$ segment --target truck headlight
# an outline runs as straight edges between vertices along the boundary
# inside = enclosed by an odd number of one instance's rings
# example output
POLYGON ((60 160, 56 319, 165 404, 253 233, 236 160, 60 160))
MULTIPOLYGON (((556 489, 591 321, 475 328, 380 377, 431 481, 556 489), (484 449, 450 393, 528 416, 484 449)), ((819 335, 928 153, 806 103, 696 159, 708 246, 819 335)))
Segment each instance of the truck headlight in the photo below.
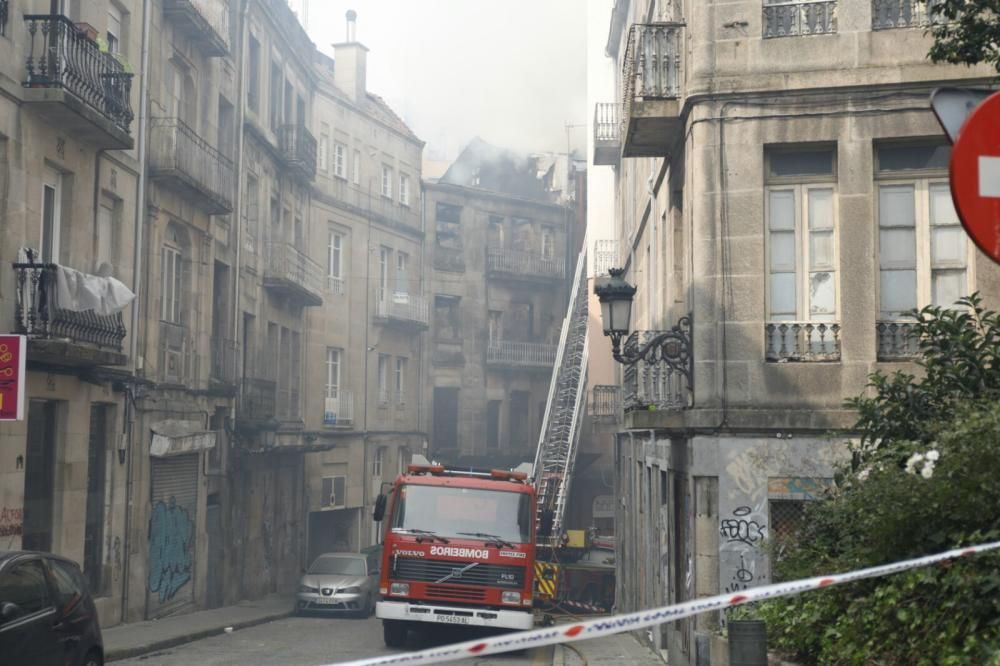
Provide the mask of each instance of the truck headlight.
POLYGON ((514 591, 503 591, 501 601, 505 604, 520 604, 521 600, 521 593, 514 591))
POLYGON ((392 583, 390 587, 390 595, 408 596, 410 592, 409 584, 405 583, 392 583))

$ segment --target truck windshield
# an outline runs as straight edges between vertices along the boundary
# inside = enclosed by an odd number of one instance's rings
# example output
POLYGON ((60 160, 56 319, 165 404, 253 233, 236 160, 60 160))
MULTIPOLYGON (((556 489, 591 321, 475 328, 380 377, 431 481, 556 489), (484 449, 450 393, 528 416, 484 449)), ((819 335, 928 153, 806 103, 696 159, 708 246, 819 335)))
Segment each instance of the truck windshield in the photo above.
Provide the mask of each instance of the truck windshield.
POLYGON ((532 516, 529 493, 435 486, 405 485, 400 488, 398 501, 392 521, 393 531, 427 530, 444 537, 464 538, 462 533, 487 533, 513 543, 527 543, 531 539, 530 531, 532 516))

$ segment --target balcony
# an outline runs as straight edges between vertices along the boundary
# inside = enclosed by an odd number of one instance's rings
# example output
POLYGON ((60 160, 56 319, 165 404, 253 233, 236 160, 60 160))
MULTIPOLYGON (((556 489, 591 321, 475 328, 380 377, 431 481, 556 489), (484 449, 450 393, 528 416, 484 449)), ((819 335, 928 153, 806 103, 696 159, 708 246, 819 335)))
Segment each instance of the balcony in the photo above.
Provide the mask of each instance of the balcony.
POLYGON ((840 324, 835 322, 807 322, 782 321, 765 323, 766 350, 765 359, 770 362, 835 362, 841 359, 840 324))
POLYGON ((277 391, 277 382, 271 379, 255 377, 243 377, 242 388, 239 398, 239 406, 238 421, 250 425, 260 424, 274 420, 276 413, 277 391))
POLYGON ((779 2, 766 2, 763 6, 763 35, 764 39, 836 33, 837 29, 836 8, 836 0, 792 0, 779 2))
POLYGON ((916 334, 916 324, 913 320, 895 321, 884 320, 876 322, 877 348, 877 361, 913 361, 920 353, 919 339, 916 334))
POLYGON ((294 124, 287 124, 280 127, 278 131, 279 149, 284 167, 289 170, 292 176, 308 184, 315 179, 317 167, 317 141, 304 125, 294 124))
POLYGON ((621 131, 622 157, 662 157, 667 155, 671 147, 680 137, 684 127, 680 117, 682 73, 682 39, 684 24, 679 23, 632 24, 628 37, 623 65, 623 97, 621 131))
MULTIPOLYGON (((693 407, 693 350, 691 345, 690 316, 684 318, 669 331, 673 336, 666 344, 655 346, 652 351, 636 363, 623 366, 622 398, 624 411, 679 411, 693 407)), ((666 331, 634 331, 623 343, 623 356, 635 355, 640 347, 666 331)))
POLYGON ((930 14, 933 7, 938 4, 938 0, 872 0, 872 31, 894 29, 924 27, 931 25, 932 21, 930 14))
POLYGON ((429 326, 429 308, 427 300, 422 296, 410 294, 400 291, 382 290, 377 293, 375 318, 382 323, 398 325, 403 328, 418 330, 426 330, 429 326))
POLYGON ((591 391, 591 397, 589 405, 589 414, 593 419, 606 422, 614 422, 620 420, 622 408, 622 396, 621 387, 614 385, 595 385, 591 391))
POLYGON ((593 127, 594 137, 594 152, 593 161, 595 165, 618 165, 621 154, 619 105, 615 103, 597 103, 595 107, 595 111, 593 127))
POLYGON ((130 101, 132 76, 116 58, 100 50, 99 46, 64 15, 24 15, 27 30, 30 37, 29 52, 26 62, 26 77, 23 82, 25 102, 33 108, 54 127, 67 134, 92 143, 102 149, 130 149, 135 145, 129 129, 133 116, 130 101))
POLYGON ((604 277, 609 276, 609 269, 623 266, 619 256, 619 244, 617 240, 596 240, 593 253, 594 275, 597 277, 604 277))
POLYGON ((57 302, 57 266, 53 264, 14 263, 16 286, 15 331, 29 338, 29 359, 68 366, 121 366, 127 363, 127 356, 123 352, 123 342, 127 332, 121 311, 108 316, 96 314, 93 310, 78 312, 60 308, 57 302))
POLYGON ((278 296, 290 299, 302 306, 322 306, 323 272, 319 264, 293 245, 282 242, 270 242, 267 247, 268 251, 263 281, 263 286, 278 296))
POLYGON ((487 349, 487 364, 491 366, 519 369, 532 369, 550 371, 555 363, 557 349, 556 345, 548 344, 501 340, 494 340, 489 342, 487 349))
POLYGON ((338 426, 345 427, 353 425, 354 398, 353 392, 339 388, 334 391, 333 397, 326 397, 324 401, 324 410, 323 423, 327 426, 338 426))
POLYGON ((229 3, 224 0, 164 0, 164 15, 173 21, 178 31, 186 35, 197 48, 207 57, 224 57, 230 53, 229 3))
POLYGON ((178 190, 211 215, 227 214, 233 211, 234 171, 233 163, 178 118, 152 118, 150 122, 150 177, 178 190))
POLYGON ((516 279, 537 280, 547 281, 563 278, 565 262, 560 258, 539 253, 506 249, 498 247, 487 247, 487 271, 493 275, 516 279))
POLYGON ((228 385, 235 385, 237 376, 238 344, 232 340, 220 337, 211 337, 211 356, 210 379, 217 383, 228 385))

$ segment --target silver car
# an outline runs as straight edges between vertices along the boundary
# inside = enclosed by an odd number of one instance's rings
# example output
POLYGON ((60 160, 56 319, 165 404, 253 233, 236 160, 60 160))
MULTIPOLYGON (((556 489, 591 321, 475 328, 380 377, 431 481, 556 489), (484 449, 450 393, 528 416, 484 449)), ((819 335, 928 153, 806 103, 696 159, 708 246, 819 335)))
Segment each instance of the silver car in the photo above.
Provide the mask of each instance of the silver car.
POLYGON ((373 611, 377 597, 378 581, 378 558, 372 554, 344 553, 327 553, 319 556, 305 572, 300 580, 295 610, 296 614, 311 612, 334 612, 355 614, 361 617, 368 617, 373 611))

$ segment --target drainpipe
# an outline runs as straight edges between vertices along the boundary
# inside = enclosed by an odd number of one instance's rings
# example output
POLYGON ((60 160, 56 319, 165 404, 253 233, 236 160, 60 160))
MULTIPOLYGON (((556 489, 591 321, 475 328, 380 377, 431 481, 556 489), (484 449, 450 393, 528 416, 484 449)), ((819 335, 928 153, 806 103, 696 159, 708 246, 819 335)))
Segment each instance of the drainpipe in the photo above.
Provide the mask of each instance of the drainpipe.
MULTIPOLYGON (((141 42, 140 97, 138 119, 138 171, 133 256, 133 293, 137 296, 132 308, 129 363, 133 380, 132 384, 133 390, 126 391, 126 401, 134 400, 134 388, 139 370, 137 362, 140 315, 143 233, 146 214, 146 160, 149 86, 148 77, 150 62, 150 30, 152 15, 152 0, 143 0, 143 20, 141 42)), ((129 422, 125 424, 128 439, 126 481, 126 504, 123 548, 122 596, 120 610, 120 620, 123 624, 127 618, 129 593, 131 533, 132 515, 134 507, 134 463, 136 456, 135 445, 134 409, 127 403, 125 412, 129 422)), ((95 202, 98 195, 95 187, 95 202)))

